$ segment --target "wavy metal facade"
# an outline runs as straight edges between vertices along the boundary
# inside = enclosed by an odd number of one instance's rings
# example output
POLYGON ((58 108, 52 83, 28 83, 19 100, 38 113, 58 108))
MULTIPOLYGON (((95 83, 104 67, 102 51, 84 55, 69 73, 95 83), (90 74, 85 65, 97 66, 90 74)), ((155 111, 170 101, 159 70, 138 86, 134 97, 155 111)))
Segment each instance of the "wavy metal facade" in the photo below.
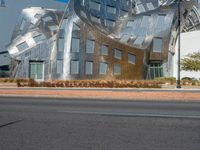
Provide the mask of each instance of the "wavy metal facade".
MULTIPOLYGON (((175 52, 175 48, 178 31, 178 10, 177 3, 172 0, 168 0, 162 3, 158 0, 71 0, 67 6, 64 13, 58 11, 41 8, 32 8, 24 9, 21 18, 14 31, 11 44, 9 45, 8 50, 12 57, 17 62, 13 67, 13 76, 26 78, 31 77, 42 80, 63 79, 144 79, 146 78, 151 79, 155 77, 166 76, 171 76, 173 72, 173 56, 175 52)), ((200 26, 200 21, 199 12, 194 1, 183 1, 181 4, 181 30, 184 32, 198 30, 200 26)))

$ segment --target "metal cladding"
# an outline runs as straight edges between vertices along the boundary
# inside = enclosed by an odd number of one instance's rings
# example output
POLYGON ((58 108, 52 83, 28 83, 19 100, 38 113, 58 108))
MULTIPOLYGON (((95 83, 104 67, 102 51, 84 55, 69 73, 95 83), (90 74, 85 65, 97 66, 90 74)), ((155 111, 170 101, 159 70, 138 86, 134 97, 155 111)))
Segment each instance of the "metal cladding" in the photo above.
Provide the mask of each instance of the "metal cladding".
MULTIPOLYGON (((43 80, 64 79, 142 79, 146 78, 150 79, 163 76, 171 76, 173 71, 173 56, 175 52, 175 47, 178 31, 178 4, 172 0, 168 0, 162 3, 158 0, 71 0, 67 6, 64 13, 58 11, 41 8, 30 8, 22 10, 22 16, 14 31, 11 44, 9 45, 8 50, 12 57, 18 62, 13 69, 13 76, 26 78, 31 77, 30 62, 38 62, 43 64, 43 80)), ((194 1, 181 1, 181 30, 184 32, 198 30, 200 26, 200 21, 199 12, 194 1)))

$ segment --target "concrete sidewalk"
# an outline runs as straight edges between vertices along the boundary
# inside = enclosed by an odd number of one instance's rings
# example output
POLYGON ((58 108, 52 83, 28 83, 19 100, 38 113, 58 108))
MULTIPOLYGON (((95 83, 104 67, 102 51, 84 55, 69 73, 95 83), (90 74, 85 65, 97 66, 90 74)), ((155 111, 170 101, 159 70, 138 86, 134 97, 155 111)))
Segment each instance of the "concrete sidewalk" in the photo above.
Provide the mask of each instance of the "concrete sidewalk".
POLYGON ((109 89, 95 88, 91 89, 87 88, 0 88, 0 96, 19 96, 27 97, 25 96, 32 97, 51 97, 68 98, 72 98, 81 99, 79 98, 87 99, 91 99, 96 100, 94 99, 111 100, 145 100, 166 101, 199 101, 200 103, 200 90, 198 89, 145 89, 109 89))

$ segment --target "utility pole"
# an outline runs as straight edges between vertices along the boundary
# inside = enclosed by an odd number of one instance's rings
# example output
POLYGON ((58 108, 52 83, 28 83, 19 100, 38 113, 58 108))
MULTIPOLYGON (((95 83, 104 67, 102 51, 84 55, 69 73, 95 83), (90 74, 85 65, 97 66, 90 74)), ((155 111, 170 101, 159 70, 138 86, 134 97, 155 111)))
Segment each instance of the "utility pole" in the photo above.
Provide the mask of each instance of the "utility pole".
POLYGON ((178 69, 177 84, 177 88, 180 89, 181 88, 180 73, 181 70, 180 69, 181 65, 180 67, 180 56, 181 42, 181 7, 180 6, 181 0, 178 0, 178 28, 179 26, 178 34, 178 38, 179 36, 178 41, 178 69))

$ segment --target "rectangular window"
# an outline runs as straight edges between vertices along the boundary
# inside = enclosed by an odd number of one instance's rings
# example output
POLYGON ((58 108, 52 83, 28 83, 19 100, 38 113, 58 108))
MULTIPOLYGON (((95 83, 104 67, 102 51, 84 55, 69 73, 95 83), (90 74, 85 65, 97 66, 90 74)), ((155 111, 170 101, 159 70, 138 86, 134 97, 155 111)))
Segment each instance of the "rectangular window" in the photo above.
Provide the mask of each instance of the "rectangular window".
POLYGON ((26 20, 24 18, 21 23, 20 28, 21 32, 25 27, 26 23, 26 20))
POLYGON ((145 9, 142 3, 137 5, 138 10, 140 13, 145 12, 145 9))
POLYGON ((128 15, 128 11, 124 10, 120 10, 120 16, 127 16, 128 15))
POLYGON ((64 44, 65 40, 63 39, 59 39, 58 44, 58 51, 64 51, 64 44))
POLYGON ((166 27, 165 20, 166 15, 159 15, 158 14, 157 19, 155 30, 155 33, 158 34, 159 34, 165 30, 167 26, 166 27))
POLYGON ((122 54, 121 50, 117 49, 114 49, 114 57, 121 60, 122 58, 122 54))
POLYGON ((46 39, 47 38, 43 35, 45 34, 40 34, 38 35, 33 37, 33 38, 36 44, 37 43, 38 43, 46 39))
POLYGON ((100 75, 104 75, 107 74, 108 68, 108 64, 104 62, 101 62, 99 68, 99 73, 100 75))
POLYGON ((153 52, 157 52, 161 53, 162 51, 162 38, 154 38, 153 41, 153 52))
POLYGON ((114 75, 120 75, 121 73, 121 66, 118 64, 114 64, 114 75))
POLYGON ((63 72, 63 61, 61 60, 57 60, 57 65, 56 63, 57 68, 56 66, 57 72, 57 74, 62 74, 63 72))
POLYGON ((121 38, 121 41, 124 42, 128 42, 131 36, 132 35, 124 34, 123 34, 121 38))
POLYGON ((101 7, 100 3, 95 2, 91 1, 90 0, 89 5, 90 9, 94 9, 100 11, 100 7, 101 7))
POLYGON ((43 69, 44 65, 42 62, 30 62, 29 67, 29 71, 30 69, 29 73, 29 77, 36 80, 43 80, 44 78, 44 67, 43 69))
POLYGON ((141 36, 137 37, 137 38, 134 42, 134 44, 139 46, 143 44, 145 37, 141 36))
POLYGON ((85 71, 86 75, 92 75, 93 73, 93 62, 91 61, 87 61, 85 64, 85 71))
POLYGON ((76 38, 72 38, 71 47, 71 52, 79 52, 79 43, 80 39, 76 38))
POLYGON ((110 27, 114 27, 115 25, 115 21, 113 20, 108 20, 107 18, 106 22, 106 26, 110 27))
POLYGON ((91 19, 93 22, 100 23, 100 18, 95 16, 91 16, 91 19))
POLYGON ((147 6, 149 10, 153 10, 154 8, 153 4, 151 3, 153 2, 149 2, 148 1, 147 6))
POLYGON ((128 53, 128 62, 132 64, 135 64, 136 60, 136 56, 130 53, 128 53))
POLYGON ((107 13, 116 14, 116 8, 112 6, 107 6, 109 5, 106 6, 107 12, 107 13))
POLYGON ((72 60, 70 64, 70 73, 73 74, 79 74, 79 61, 75 60, 72 60))
POLYGON ((103 55, 107 56, 108 54, 108 46, 107 45, 103 45, 102 44, 100 52, 102 56, 103 55))
POLYGON ((93 40, 87 40, 86 43, 86 53, 94 53, 95 43, 95 41, 93 40))
POLYGON ((23 42, 21 43, 16 46, 20 52, 21 51, 27 49, 29 47, 27 43, 25 42, 23 42))

